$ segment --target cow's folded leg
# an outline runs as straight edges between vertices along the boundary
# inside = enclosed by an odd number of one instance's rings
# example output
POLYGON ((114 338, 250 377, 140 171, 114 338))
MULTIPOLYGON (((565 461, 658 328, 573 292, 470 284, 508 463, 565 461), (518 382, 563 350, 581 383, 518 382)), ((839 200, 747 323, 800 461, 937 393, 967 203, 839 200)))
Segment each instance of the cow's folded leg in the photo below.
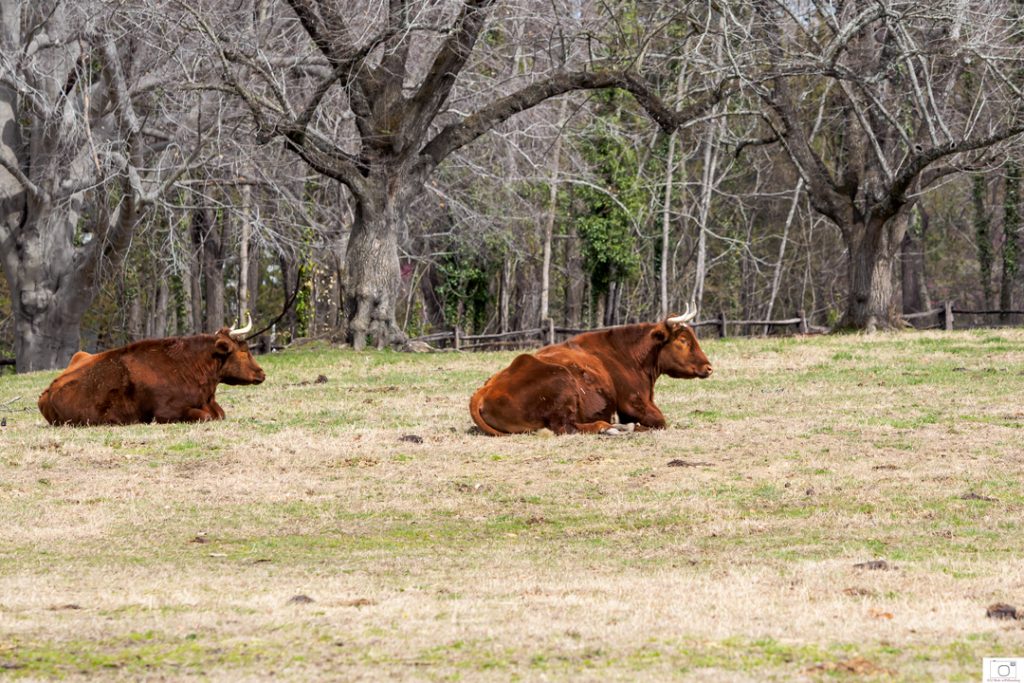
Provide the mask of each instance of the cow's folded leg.
POLYGON ((211 413, 212 417, 211 419, 219 420, 225 418, 225 413, 223 409, 215 400, 211 399, 206 409, 211 413))
POLYGON ((632 422, 627 423, 616 423, 612 425, 612 428, 616 429, 623 432, 633 432, 637 429, 638 425, 632 422))
POLYGON ((594 421, 596 422, 584 423, 576 423, 574 426, 578 432, 587 433, 604 433, 613 428, 611 423, 604 421, 594 421))
POLYGON ((208 421, 216 419, 216 415, 206 408, 197 408, 189 407, 179 412, 175 412, 165 411, 156 415, 156 421, 160 423, 179 422, 197 422, 208 421))

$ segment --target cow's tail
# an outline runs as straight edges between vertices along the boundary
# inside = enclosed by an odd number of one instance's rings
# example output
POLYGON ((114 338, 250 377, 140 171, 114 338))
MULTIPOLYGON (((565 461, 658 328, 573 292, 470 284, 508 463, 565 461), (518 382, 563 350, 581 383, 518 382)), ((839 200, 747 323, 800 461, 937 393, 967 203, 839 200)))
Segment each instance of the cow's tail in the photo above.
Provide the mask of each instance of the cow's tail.
POLYGON ((490 426, 484 419, 481 413, 481 404, 483 403, 485 391, 483 387, 473 394, 470 401, 470 412, 473 420, 480 429, 487 434, 493 436, 503 436, 507 434, 497 430, 490 426))

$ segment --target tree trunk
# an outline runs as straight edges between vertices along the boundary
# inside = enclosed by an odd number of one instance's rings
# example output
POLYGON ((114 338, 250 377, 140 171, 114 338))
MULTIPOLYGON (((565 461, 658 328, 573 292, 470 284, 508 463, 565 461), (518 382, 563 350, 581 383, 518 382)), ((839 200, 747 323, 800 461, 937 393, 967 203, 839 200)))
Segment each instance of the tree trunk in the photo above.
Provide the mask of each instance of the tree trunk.
POLYGON ((240 233, 238 281, 238 298, 237 307, 240 323, 244 325, 244 318, 247 311, 251 314, 249 306, 250 268, 250 258, 249 247, 251 231, 252 213, 252 194, 250 185, 246 182, 241 189, 241 218, 240 233))
POLYGON ((993 255, 989 215, 986 207, 987 189, 987 184, 984 176, 976 173, 973 177, 972 188, 972 195, 977 253, 978 253, 979 273, 983 302, 982 306, 986 308, 990 306, 992 299, 992 275, 993 255))
POLYGON ((668 282, 668 266, 672 195, 674 180, 674 154, 676 143, 677 134, 674 130, 668 138, 668 151, 664 183, 664 197, 662 209, 661 240, 659 258, 659 285, 660 319, 668 318, 670 308, 668 282))
POLYGON ((27 195, 19 213, 24 216, 24 225, 10 244, 0 245, 11 296, 14 321, 16 366, 18 373, 64 367, 79 348, 81 319, 96 294, 95 287, 82 288, 66 275, 74 271, 75 248, 72 239, 79 216, 75 202, 57 207, 27 195))
POLYGON ((152 336, 156 338, 161 338, 167 336, 168 324, 168 308, 170 289, 166 278, 161 276, 158 280, 155 307, 153 315, 153 325, 152 336))
POLYGON ((405 174, 397 173, 391 177, 379 178, 380 190, 375 197, 359 201, 346 254, 348 278, 345 294, 345 309, 348 322, 348 336, 354 349, 361 350, 366 347, 368 337, 372 336, 378 349, 386 345, 404 343, 406 337, 396 323, 397 298, 400 279, 400 267, 398 255, 398 235, 404 224, 405 211, 419 189, 405 174))
POLYGON ((580 252, 579 239, 574 226, 570 228, 565 240, 565 267, 566 271, 564 295, 564 319, 567 326, 573 328, 581 327, 586 297, 586 283, 587 279, 583 271, 583 260, 580 252))
POLYGON ((928 217, 919 206, 912 210, 911 222, 907 229, 900 246, 900 260, 902 291, 902 312, 905 314, 921 312, 931 309, 931 303, 926 283, 924 240, 927 227, 928 217))
POLYGON ((254 249, 250 249, 249 256, 247 295, 244 305, 246 310, 250 311, 255 319, 259 297, 261 266, 260 254, 259 250, 254 249))
POLYGON ((706 138, 704 142, 704 150, 701 189, 698 210, 698 237, 694 292, 692 298, 699 313, 702 305, 706 275, 707 251, 707 226, 709 221, 718 159, 716 139, 716 126, 709 126, 706 138))
POLYGON ((499 332, 504 333, 510 331, 510 309, 512 290, 515 272, 515 263, 512 259, 511 253, 506 252, 503 257, 500 286, 499 307, 499 332))
MULTIPOLYGON (((1012 160, 1007 163, 1005 183, 1004 202, 1004 239, 1002 249, 1002 273, 1000 291, 1000 310, 1007 310, 1012 309, 1013 299, 1013 292, 1019 265, 1018 235, 1020 226, 1020 214, 1019 209, 1021 170, 1019 165, 1016 161, 1012 160)), ((1000 313, 1000 321, 1008 320, 1009 314, 1000 313)))
POLYGON ((223 270, 225 261, 224 256, 225 231, 223 221, 218 221, 215 212, 210 209, 200 209, 205 217, 204 223, 208 228, 203 240, 203 275, 205 294, 205 332, 213 333, 225 324, 225 291, 223 270))
POLYGON ((140 340, 145 337, 145 330, 144 326, 142 300, 141 293, 137 285, 128 284, 122 290, 128 301, 127 341, 132 342, 140 340))
POLYGON ((552 255, 552 242, 554 225, 557 215, 558 204, 557 197, 560 162, 560 153, 562 141, 561 128, 566 118, 568 99, 564 97, 560 103, 559 115, 557 121, 558 131, 553 150, 550 170, 549 185, 548 212, 545 218, 543 235, 541 284, 539 317, 542 324, 550 317, 549 305, 550 289, 550 275, 552 255))
POLYGON ((203 331, 203 305, 202 282, 202 269, 204 248, 203 243, 203 236, 204 230, 199 210, 192 213, 191 222, 192 252, 188 260, 189 270, 189 303, 191 323, 189 333, 197 334, 203 331))
MULTIPOLYGON (((291 284, 294 278, 297 287, 303 286, 300 280, 292 274, 293 268, 292 263, 286 255, 281 254, 278 260, 281 276, 283 292, 282 302, 284 304, 290 301, 295 292, 291 284)), ((279 324, 282 329, 288 330, 288 342, 295 340, 297 324, 296 305, 294 302, 284 313, 279 324)), ((302 268, 299 264, 295 269, 302 268)))
MULTIPOLYGON (((780 240, 777 260, 774 268, 769 300, 765 314, 765 320, 771 320, 774 307, 779 291, 789 231, 796 215, 798 205, 805 181, 801 177, 795 186, 787 218, 785 222, 782 236, 780 240)), ((769 334, 769 326, 765 325, 764 334, 769 334)))
POLYGON ((873 332, 879 329, 896 329, 902 327, 894 278, 894 269, 897 251, 905 233, 907 220, 905 214, 901 213, 887 221, 871 220, 865 225, 855 226, 846 232, 852 239, 847 239, 849 275, 847 310, 841 326, 873 332))

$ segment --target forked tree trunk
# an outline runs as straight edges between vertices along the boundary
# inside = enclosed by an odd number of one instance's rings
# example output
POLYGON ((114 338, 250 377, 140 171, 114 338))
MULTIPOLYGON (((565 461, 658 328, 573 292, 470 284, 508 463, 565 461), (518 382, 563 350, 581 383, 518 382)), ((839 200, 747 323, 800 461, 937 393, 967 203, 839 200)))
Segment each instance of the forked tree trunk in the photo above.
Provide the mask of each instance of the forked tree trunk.
POLYGON ((856 226, 846 234, 854 234, 854 239, 848 241, 849 285, 847 310, 841 326, 873 332, 879 329, 896 329, 902 326, 894 277, 897 251, 906 229, 906 216, 902 213, 887 221, 871 220, 865 225, 856 226))

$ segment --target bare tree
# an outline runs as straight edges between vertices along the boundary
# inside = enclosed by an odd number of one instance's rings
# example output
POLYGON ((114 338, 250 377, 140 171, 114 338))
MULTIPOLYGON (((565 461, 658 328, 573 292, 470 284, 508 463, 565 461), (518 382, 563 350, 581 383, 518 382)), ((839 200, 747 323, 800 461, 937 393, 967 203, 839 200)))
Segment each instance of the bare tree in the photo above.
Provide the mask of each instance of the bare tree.
MULTIPOLYGON (((286 59, 265 37, 226 35, 222 29, 215 30, 200 11, 194 13, 196 24, 211 40, 226 75, 226 87, 247 103, 261 142, 279 139, 317 171, 344 184, 352 194, 355 218, 348 244, 345 302, 349 336, 355 348, 362 348, 371 333, 379 346, 403 338, 395 319, 399 275, 398 238, 407 229, 408 211, 437 167, 453 153, 510 118, 550 98, 576 90, 620 88, 630 91, 664 130, 671 131, 721 99, 727 85, 689 93, 681 110, 668 109, 639 74, 624 67, 622 62, 596 58, 586 68, 568 69, 555 64, 543 73, 532 73, 508 87, 464 94, 455 106, 453 97, 458 79, 472 60, 496 2, 492 0, 449 2, 373 1, 357 5, 326 0, 287 0, 313 52, 306 53, 287 43, 288 54, 301 57, 308 85, 305 96, 288 87, 287 69, 295 70, 295 59, 286 59)), ((280 15, 277 19, 287 26, 289 19, 280 15)))
POLYGON ((848 250, 848 296, 843 325, 863 329, 898 326, 899 304, 894 283, 894 263, 907 226, 906 211, 937 181, 962 169, 983 165, 999 144, 1024 132, 1024 86, 1017 4, 996 0, 969 3, 964 0, 901 0, 890 2, 847 1, 838 5, 766 0, 758 5, 759 40, 772 57, 771 85, 750 82, 766 103, 765 120, 784 147, 805 183, 812 207, 839 227, 848 250), (806 97, 825 82, 835 83, 824 117, 831 138, 823 144, 813 144, 810 131, 815 117, 806 108, 815 98, 806 97))
MULTIPOLYGON (((4 0, 0 5, 0 251, 13 302, 16 359, 19 372, 63 366, 79 347, 80 322, 102 279, 104 264, 116 263, 123 254, 145 208, 176 180, 177 173, 187 165, 180 133, 162 130, 166 112, 152 101, 152 92, 176 68, 159 49, 175 42, 149 41, 150 50, 138 50, 131 33, 136 19, 128 10, 97 2, 69 3, 56 0, 4 0), (83 206, 88 201, 94 221, 83 221, 83 206), (141 101, 148 101, 145 115, 137 109, 141 101)), ((174 125, 185 132, 180 119, 174 125)))

